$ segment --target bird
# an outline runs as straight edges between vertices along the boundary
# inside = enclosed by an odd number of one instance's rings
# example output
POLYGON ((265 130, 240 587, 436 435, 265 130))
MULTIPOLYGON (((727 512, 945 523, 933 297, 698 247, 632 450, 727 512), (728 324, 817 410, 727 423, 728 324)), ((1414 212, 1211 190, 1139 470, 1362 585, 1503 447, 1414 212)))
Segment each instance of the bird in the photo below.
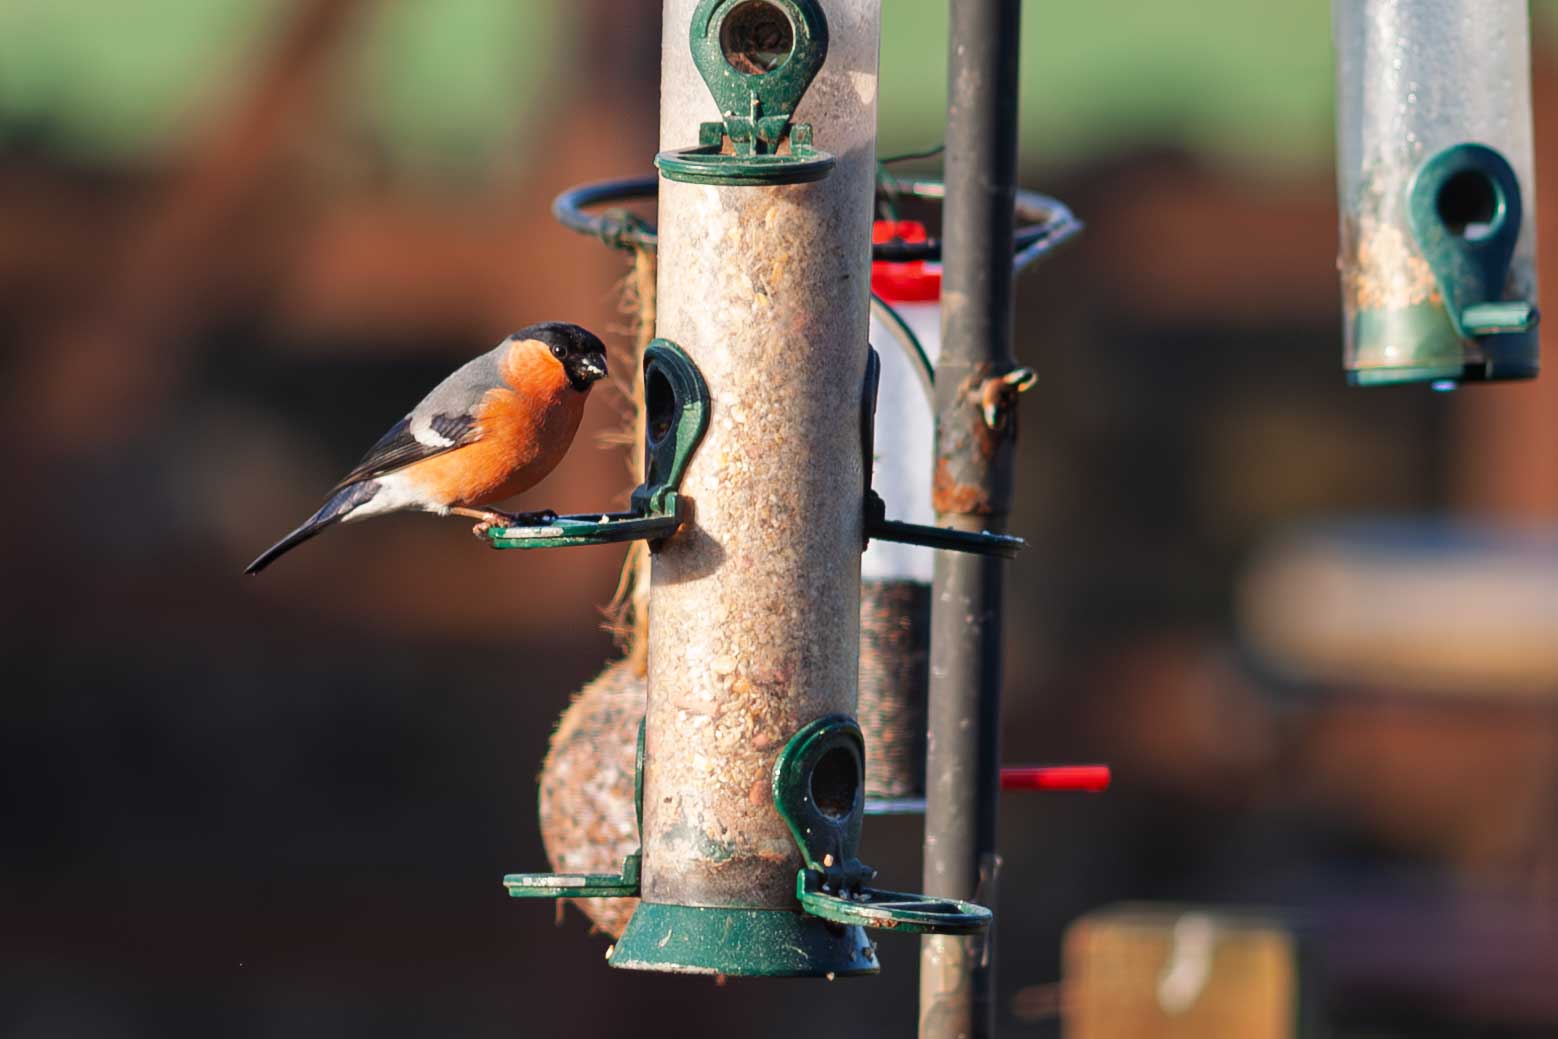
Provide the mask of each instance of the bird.
POLYGON ((535 486, 557 466, 573 442, 592 386, 607 375, 605 346, 597 336, 576 324, 545 322, 524 327, 448 376, 385 434, 332 490, 317 512, 254 560, 244 572, 255 575, 282 555, 337 523, 347 523, 393 512, 418 511, 475 518, 478 537, 494 526, 523 526, 555 519, 555 513, 508 514, 485 503, 506 498, 535 486))

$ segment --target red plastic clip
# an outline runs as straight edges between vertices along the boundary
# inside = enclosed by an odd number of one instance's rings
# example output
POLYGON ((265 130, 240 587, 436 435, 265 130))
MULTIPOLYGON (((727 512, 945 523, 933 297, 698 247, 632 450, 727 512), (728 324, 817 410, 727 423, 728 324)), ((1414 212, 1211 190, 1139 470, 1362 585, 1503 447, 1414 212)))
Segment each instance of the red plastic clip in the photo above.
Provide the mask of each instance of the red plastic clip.
POLYGON ((999 786, 1004 790, 1049 791, 1074 791, 1097 793, 1108 789, 1111 782, 1111 771, 1108 765, 1075 765, 1071 766, 1029 767, 1010 767, 1001 769, 999 786))
MULTIPOLYGON (((942 280, 941 265, 917 260, 912 261, 873 261, 872 266, 871 285, 874 292, 890 304, 939 302, 942 280)), ((873 225, 873 244, 889 242, 896 240, 912 244, 924 243, 929 239, 924 225, 917 221, 876 221, 873 225)))

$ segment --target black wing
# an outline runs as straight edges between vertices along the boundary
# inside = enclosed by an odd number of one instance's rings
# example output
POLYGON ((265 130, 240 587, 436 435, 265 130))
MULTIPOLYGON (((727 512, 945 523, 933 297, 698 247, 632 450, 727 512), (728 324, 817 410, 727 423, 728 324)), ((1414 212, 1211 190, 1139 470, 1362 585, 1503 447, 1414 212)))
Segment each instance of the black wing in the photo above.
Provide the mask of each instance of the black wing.
POLYGON ((449 443, 441 445, 431 445, 416 439, 411 430, 412 415, 399 421, 370 449, 356 466, 336 486, 335 491, 359 481, 380 476, 405 467, 413 463, 445 453, 472 442, 477 436, 476 419, 468 414, 449 415, 437 414, 429 421, 429 427, 449 443))

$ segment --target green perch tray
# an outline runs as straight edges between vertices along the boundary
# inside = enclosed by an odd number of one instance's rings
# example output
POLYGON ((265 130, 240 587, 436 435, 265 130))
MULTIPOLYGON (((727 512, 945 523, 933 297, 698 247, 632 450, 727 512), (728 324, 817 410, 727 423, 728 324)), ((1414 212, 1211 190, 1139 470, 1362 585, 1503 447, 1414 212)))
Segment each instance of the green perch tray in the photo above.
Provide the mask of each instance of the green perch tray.
POLYGON ((684 508, 677 490, 691 458, 707 429, 711 397, 696 364, 674 343, 657 338, 646 347, 644 359, 644 385, 646 408, 646 480, 632 495, 630 512, 558 516, 545 524, 491 528, 485 533, 490 546, 499 549, 532 549, 607 544, 636 540, 656 542, 672 535, 682 523, 684 508))

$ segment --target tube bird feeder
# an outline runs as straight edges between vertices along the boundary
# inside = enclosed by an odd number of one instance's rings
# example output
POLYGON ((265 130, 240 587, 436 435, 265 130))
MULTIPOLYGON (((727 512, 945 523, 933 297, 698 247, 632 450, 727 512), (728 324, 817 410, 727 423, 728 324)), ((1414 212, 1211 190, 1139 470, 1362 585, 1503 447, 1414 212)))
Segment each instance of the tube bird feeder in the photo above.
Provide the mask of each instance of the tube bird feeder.
POLYGON ((856 857, 864 815, 865 745, 856 721, 861 554, 869 537, 1008 555, 1021 539, 888 520, 869 479, 880 363, 867 339, 879 0, 756 0, 666 0, 663 54, 656 338, 645 351, 646 476, 629 515, 559 518, 553 528, 510 529, 491 539, 496 547, 555 547, 643 536, 652 549, 647 700, 634 781, 640 846, 617 874, 515 874, 504 880, 515 897, 640 898, 609 959, 615 967, 683 973, 827 977, 875 972, 878 962, 866 926, 912 933, 972 934, 989 926, 990 911, 968 902, 868 888, 875 872, 856 857))
POLYGON ((1530 95, 1529 14, 1524 0, 1333 0, 1333 21, 1337 62, 1337 152, 1346 372, 1357 385, 1531 378, 1538 370, 1532 117, 1530 95))
MULTIPOLYGON (((608 669, 565 712, 542 775, 541 816, 549 857, 560 874, 510 874, 504 882, 513 897, 573 899, 617 944, 610 953, 614 965, 654 970, 757 974, 848 974, 875 969, 861 926, 915 933, 968 934, 988 924, 988 910, 957 900, 882 892, 865 886, 873 872, 854 857, 864 812, 923 810, 930 556, 902 545, 1009 557, 1023 546, 1020 537, 930 525, 930 451, 941 241, 908 221, 873 228, 870 338, 884 350, 856 347, 864 362, 846 452, 820 456, 849 469, 801 501, 836 518, 856 511, 859 524, 839 527, 855 549, 818 551, 804 513, 793 510, 790 492, 744 472, 767 439, 812 450, 813 439, 846 429, 832 405, 817 430, 790 428, 794 417, 815 414, 817 403, 792 400, 793 410, 770 411, 768 383, 748 376, 787 357, 763 353, 761 330, 742 338, 746 351, 711 392, 693 358, 663 337, 644 349, 645 477, 629 514, 560 517, 545 527, 504 529, 489 536, 497 548, 567 547, 643 537, 667 563, 657 580, 692 584, 726 565, 725 546, 742 548, 746 567, 703 587, 719 596, 678 600, 683 626, 718 625, 660 647, 662 661, 693 647, 693 656, 669 667, 673 691, 691 686, 695 699, 668 697, 675 719, 669 772, 693 789, 705 814, 730 806, 757 822, 759 873, 746 875, 706 833, 684 859, 717 876, 721 891, 685 883, 644 907, 645 822, 644 681, 625 661, 608 669), (778 660, 764 689, 744 661, 787 652, 809 668, 804 645, 762 647, 770 621, 749 616, 767 602, 741 578, 769 579, 750 559, 778 552, 789 588, 806 587, 805 567, 818 566, 827 578, 806 595, 836 595, 839 585, 827 568, 852 558, 859 539, 870 542, 861 571, 858 723, 842 711, 812 719, 777 749, 772 735, 804 716, 854 698, 831 671, 829 697, 805 696, 786 706, 788 661, 778 660), (720 466, 746 452, 737 469, 744 485, 716 464, 693 496, 681 484, 712 423, 723 427, 720 466), (781 825, 802 864, 784 898, 762 885, 786 874, 781 825), (698 790, 723 782, 733 758, 744 770, 746 800, 698 790), (745 653, 718 628, 734 612, 759 650, 745 653), (721 746, 720 726, 739 722, 752 745, 721 746), (706 693, 687 669, 701 666, 719 688, 706 693), (772 427, 754 437, 743 427, 755 411, 772 427), (706 528, 700 525, 699 497, 720 506, 706 528), (727 481, 750 493, 721 499, 727 481), (625 931, 643 906, 636 932, 625 931)), ((750 282, 784 294, 780 319, 791 324, 808 291, 858 306, 852 267, 832 257, 817 289, 798 276, 779 280, 742 253, 723 261, 701 255, 746 240, 730 229, 753 215, 739 204, 768 197, 806 227, 808 194, 691 196, 699 205, 734 205, 720 243, 689 235, 703 265, 692 284, 717 285, 712 268, 732 269, 740 281, 717 297, 713 317, 683 317, 678 336, 720 340, 732 315, 752 330, 773 317, 767 302, 744 294, 750 282)), ((767 153, 773 142, 736 144, 752 123, 743 117, 699 125, 700 147, 664 150, 657 160, 667 183, 749 189, 814 184, 834 172, 835 156, 810 144, 801 169, 753 160, 743 149, 767 153)), ((631 178, 570 188, 552 207, 562 224, 617 248, 658 251, 663 240, 655 225, 618 209, 592 216, 584 208, 654 197, 658 178, 631 178)), ((819 18, 815 4, 741 12, 752 20, 738 32, 721 25, 740 5, 700 3, 691 23, 693 65, 710 88, 729 69, 783 68, 776 49, 730 60, 707 46, 707 33, 779 49, 787 31, 772 15, 819 18)), ((1058 200, 1018 191, 1013 214, 1025 221, 1012 238, 1014 273, 1051 254, 1082 226, 1058 200)), ((809 229, 779 240, 770 226, 750 254, 786 265, 827 238, 809 229)), ((847 367, 828 363, 821 336, 849 334, 850 312, 818 317, 810 364, 821 379, 847 367)), ((939 181, 891 179, 890 195, 937 202, 944 196, 939 181)), ((768 89, 749 106, 721 107, 722 118, 784 99, 768 89)), ((707 305, 709 295, 681 291, 677 306, 707 305)), ((997 382, 1022 388, 1033 376, 1020 369, 997 382)), ((783 384, 791 398, 812 392, 803 379, 783 384)), ((860 104, 868 102, 867 79, 850 74, 860 104)), ((791 603, 777 601, 773 618, 790 624, 791 603)), ((827 39, 823 24, 788 42, 827 39)), ((779 475, 798 480, 791 459, 779 475)), ((765 333, 788 343, 784 326, 765 333)), ((813 617, 796 630, 811 639, 813 617)), ((716 815, 719 835, 731 825, 716 815)))
MULTIPOLYGON (((874 953, 859 929, 841 931, 795 911, 795 881, 803 856, 773 804, 773 770, 778 751, 805 723, 855 710, 861 522, 860 388, 865 377, 869 224, 873 179, 878 4, 870 0, 833 2, 820 33, 805 11, 768 3, 666 0, 662 70, 657 334, 680 344, 699 364, 716 404, 707 436, 682 485, 697 511, 690 528, 657 551, 653 562, 644 787, 642 902, 614 951, 613 966, 723 973, 859 973, 876 969, 874 953), (731 112, 761 120, 781 105, 771 96, 744 105, 712 95, 706 75, 722 85, 745 74, 760 80, 798 60, 815 69, 803 98, 785 98, 833 159, 821 180, 815 166, 705 151, 692 177, 677 180, 680 149, 731 112), (764 164, 781 182, 741 182, 764 164), (733 181, 712 184, 724 159, 733 181), (740 949, 720 936, 744 935, 740 949), (799 168, 807 180, 782 182, 799 168)), ((841 765, 832 809, 846 812, 861 795, 841 765)))

